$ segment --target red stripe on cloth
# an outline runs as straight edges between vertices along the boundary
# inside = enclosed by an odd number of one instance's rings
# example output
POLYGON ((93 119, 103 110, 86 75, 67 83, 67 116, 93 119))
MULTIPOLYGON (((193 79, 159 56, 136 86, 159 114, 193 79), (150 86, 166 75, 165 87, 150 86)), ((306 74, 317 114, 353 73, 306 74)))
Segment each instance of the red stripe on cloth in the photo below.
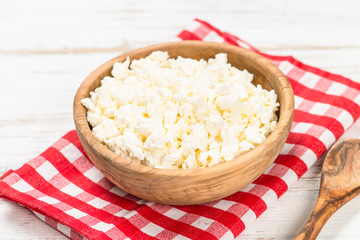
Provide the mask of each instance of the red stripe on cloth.
POLYGON ((230 229, 230 230, 233 234, 235 237, 239 235, 241 232, 245 230, 245 226, 244 222, 240 219, 239 221, 235 222, 231 228, 230 229))
POLYGON ((3 174, 0 178, 0 180, 2 180, 12 173, 15 172, 11 169, 9 170, 3 174))
POLYGON ((45 218, 45 223, 46 223, 55 229, 58 230, 57 227, 58 222, 52 218, 51 218, 47 216, 45 218))
MULTIPOLYGON (((90 180, 64 157, 61 152, 54 148, 50 147, 40 155, 45 158, 61 173, 64 178, 78 186, 83 190, 93 195, 116 205, 124 209, 128 210, 132 210, 141 206, 135 202, 125 198, 119 196, 111 192, 99 185, 90 180)), ((75 139, 68 139, 71 143, 78 144, 75 139)), ((82 147, 73 145, 79 149, 82 147)))
POLYGON ((285 166, 289 168, 295 172, 299 178, 307 171, 307 167, 305 163, 297 156, 291 155, 279 155, 275 161, 276 164, 280 164, 285 166))
POLYGON ((182 235, 186 237, 197 239, 216 239, 212 234, 205 231, 183 222, 174 220, 172 218, 166 217, 166 216, 155 211, 148 206, 144 205, 138 209, 137 208, 137 212, 146 218, 152 220, 150 221, 166 229, 182 235))
MULTIPOLYGON (((240 46, 241 47, 238 43, 238 41, 248 46, 248 48, 256 52, 260 52, 257 49, 247 42, 243 40, 236 36, 226 32, 223 32, 217 28, 205 21, 199 19, 195 19, 195 21, 201 23, 201 26, 207 28, 205 29, 210 29, 216 33, 219 37, 223 38, 225 42, 236 46, 240 46)), ((199 39, 203 40, 203 38, 202 38, 198 35, 196 36, 200 38, 199 39)), ((188 40, 187 38, 186 40, 188 40)))
MULTIPOLYGON (((278 56, 265 53, 261 52, 247 42, 234 35, 227 33, 221 31, 207 22, 199 19, 195 19, 195 21, 200 23, 208 28, 212 29, 216 33, 225 40, 228 39, 233 39, 230 41, 236 42, 236 40, 240 41, 246 44, 250 47, 255 51, 268 58, 269 59, 279 62, 283 61, 287 61, 296 66, 308 72, 311 72, 319 76, 347 85, 356 89, 360 90, 360 83, 355 82, 350 79, 340 75, 329 72, 313 66, 308 65, 296 59, 292 56, 278 56)), ((233 45, 238 45, 237 43, 233 45)), ((188 39, 183 39, 186 40, 188 39)))
POLYGON ((182 39, 183 40, 201 40, 200 38, 193 33, 186 30, 182 31, 179 35, 178 33, 178 37, 182 39))
POLYGON ((82 146, 82 145, 78 136, 76 130, 71 130, 73 131, 70 131, 61 138, 65 139, 77 147, 80 152, 86 157, 88 158, 86 153, 82 146))
POLYGON ((301 122, 310 123, 321 126, 325 128, 326 128, 333 133, 337 140, 344 132, 345 131, 341 123, 335 119, 327 116, 321 116, 298 110, 294 110, 294 116, 293 121, 296 122, 301 122))
POLYGON ((61 210, 51 205, 37 199, 25 193, 20 192, 14 189, 2 181, 0 183, 0 187, 1 191, 5 190, 6 195, 11 195, 11 200, 17 202, 22 203, 26 203, 26 207, 32 210, 40 213, 40 214, 49 216, 54 219, 59 219, 57 221, 64 225, 71 226, 75 231, 80 232, 86 237, 90 240, 91 239, 111 239, 105 233, 96 230, 85 224, 81 221, 77 219, 70 217, 61 210))
MULTIPOLYGON (((218 35, 223 38, 225 42, 236 46, 239 46, 235 39, 230 35, 219 30, 219 29, 214 27, 210 24, 204 21, 197 19, 194 20, 200 23, 207 28, 212 30, 213 31, 218 35)), ((199 39, 201 39, 200 36, 199 37, 198 35, 199 39)))
POLYGON ((198 28, 194 29, 192 33, 198 37, 200 39, 202 39, 206 37, 212 30, 211 28, 204 27, 204 25, 200 25, 198 28))
POLYGON ((301 145, 306 147, 310 149, 316 154, 317 158, 318 158, 326 151, 326 147, 320 140, 315 137, 311 135, 299 133, 296 133, 290 132, 286 141, 287 143, 301 145))
POLYGON ((327 92, 329 89, 333 84, 333 82, 328 80, 328 79, 321 77, 320 76, 319 80, 314 87, 314 89, 315 89, 322 92, 327 92))
POLYGON ((232 227, 235 222, 239 221, 239 217, 229 212, 216 208, 205 205, 191 205, 187 206, 173 206, 176 208, 183 211, 191 214, 195 214, 201 216, 214 220, 222 224, 226 227, 230 229, 232 227))
POLYGON ((196 18, 195 21, 201 23, 201 25, 202 25, 207 28, 212 30, 216 33, 221 37, 225 39, 223 36, 222 30, 221 32, 218 28, 216 28, 207 22, 204 21, 196 18))
MULTIPOLYGON (((68 162, 64 156, 59 152, 56 149, 50 148, 49 151, 52 150, 49 154, 53 156, 57 154, 56 159, 63 157, 61 168, 57 169, 62 172, 64 177, 71 182, 80 187, 84 190, 93 195, 102 199, 110 202, 113 204, 126 209, 135 211, 142 216, 150 221, 155 223, 164 228, 186 236, 186 233, 182 232, 186 229, 190 228, 192 229, 191 233, 195 233, 199 231, 197 234, 204 235, 203 231, 202 231, 187 224, 182 223, 160 214, 151 208, 146 205, 140 205, 135 202, 125 199, 127 198, 120 197, 95 184, 90 180, 83 176, 73 165, 68 162), (178 228, 169 229, 170 224, 172 224, 178 228), (122 203, 127 201, 130 205, 123 206, 125 205, 122 203)), ((78 144, 76 140, 68 138, 69 141, 78 144)))
MULTIPOLYGON (((66 225, 62 224, 56 220, 45 215, 45 216, 42 214, 45 220, 44 222, 51 226, 52 227, 60 233, 66 236, 67 237, 69 237, 68 235, 63 232, 65 230, 63 229, 59 229, 58 223, 64 226, 69 228, 70 236, 70 239, 75 240, 83 240, 84 238, 84 236, 74 230, 66 225)), ((41 214, 31 209, 30 210, 37 214, 41 214)))
MULTIPOLYGON (((123 218, 119 218, 114 215, 107 212, 101 209, 96 208, 77 198, 69 195, 61 191, 60 190, 44 180, 32 167, 28 165, 24 165, 22 168, 24 171, 27 167, 27 173, 32 173, 21 176, 28 184, 49 196, 54 198, 58 200, 62 203, 66 204, 73 208, 77 209, 85 213, 95 219, 109 224, 112 224, 123 231, 126 235, 130 234, 134 231, 138 231, 139 229, 132 225, 127 219, 123 218), (124 224, 128 227, 123 228, 124 224)), ((147 237, 146 233, 142 233, 143 238, 147 237)), ((47 213, 52 215, 53 219, 55 216, 51 214, 48 210, 47 213)), ((66 215, 67 218, 72 218, 70 215, 66 215)), ((81 229, 76 229, 76 231, 81 231, 81 229)))
POLYGON ((263 56, 273 61, 280 62, 284 61, 288 62, 297 67, 307 72, 310 72, 322 77, 326 78, 332 81, 338 82, 356 89, 360 91, 360 83, 352 81, 352 80, 341 75, 332 73, 329 72, 318 68, 313 66, 308 65, 296 59, 292 56, 277 56, 261 52, 257 52, 259 53, 263 56))
POLYGON ((234 193, 234 194, 224 198, 224 199, 241 203, 247 206, 255 213, 256 217, 260 216, 267 208, 267 206, 265 202, 259 197, 250 193, 246 192, 238 191, 240 192, 234 193))
MULTIPOLYGON (((59 171, 65 173, 64 175, 69 181, 74 183, 79 186, 83 189, 96 196, 100 197, 98 194, 99 191, 101 194, 104 190, 96 184, 89 180, 81 174, 77 172, 77 169, 65 159, 65 158, 57 149, 49 148, 48 151, 50 151, 47 155, 54 157, 55 155, 55 159, 59 159, 63 158, 61 168, 58 168, 59 171), (94 188, 98 188, 98 191, 93 193, 94 188), (76 178, 73 177, 76 176, 76 178)), ((195 214, 206 217, 212 219, 221 223, 226 227, 231 228, 232 224, 240 219, 233 214, 222 210, 205 206, 198 205, 196 206, 178 208, 188 213, 195 214)), ((76 148, 82 148, 78 139, 75 131, 66 135, 65 137, 69 142, 73 143, 76 148)), ((113 196, 109 199, 106 195, 102 195, 103 199, 116 204, 120 201, 117 200, 118 196, 113 196)), ((137 210, 139 214, 143 213, 142 208, 145 207, 148 211, 153 209, 147 207, 146 204, 142 206, 138 206, 137 210)), ((176 226, 183 230, 186 226, 181 226, 178 222, 174 222, 176 226)), ((150 215, 146 215, 149 216, 158 215, 156 211, 152 211, 150 215)), ((57 166, 59 164, 55 163, 53 164, 57 166)), ((183 235, 185 235, 181 232, 177 232, 183 235)), ((165 220, 167 221, 170 219, 166 218, 165 220)))
POLYGON ((124 233, 131 239, 135 239, 142 240, 142 239, 147 240, 156 240, 157 238, 150 236, 147 234, 146 234, 139 229, 134 225, 124 218, 119 218, 119 222, 118 220, 116 224, 113 224, 124 233))
MULTIPOLYGON (((345 91, 341 93, 341 95, 348 99, 357 103, 358 105, 359 103, 359 99, 357 99, 359 96, 359 90, 358 90, 354 88, 349 87, 343 84, 339 84, 342 85, 344 87, 346 87, 345 91)), ((338 95, 336 94, 335 94, 333 95, 338 95)))
POLYGON ((258 50, 250 44, 247 42, 243 40, 238 37, 226 32, 223 32, 224 37, 228 38, 229 39, 234 39, 232 40, 238 44, 235 44, 240 46, 240 47, 242 46, 237 43, 240 42, 249 48, 247 48, 247 49, 257 52, 258 52, 258 50))
MULTIPOLYGON (((110 222, 114 219, 115 216, 111 215, 105 211, 94 207, 88 204, 83 203, 87 203, 62 191, 43 179, 42 176, 37 173, 37 171, 30 166, 26 164, 21 168, 26 172, 32 174, 23 174, 19 171, 15 172, 30 185, 43 193, 60 201, 63 203, 65 203, 71 207, 78 209, 87 214, 91 216, 95 212, 101 213, 99 221, 110 222)), ((80 190, 84 191, 83 189, 80 190)))
POLYGON ((77 232, 72 229, 70 231, 70 239, 75 240, 83 240, 84 238, 84 236, 77 232))
POLYGON ((310 89, 305 86, 297 81, 289 77, 290 78, 288 78, 292 86, 295 95, 297 95, 308 100, 310 100, 316 102, 324 103, 342 108, 350 113, 354 119, 357 119, 359 115, 360 111, 360 106, 355 103, 344 97, 340 96, 328 95, 322 92, 318 91, 314 89, 310 89))
POLYGON ((257 179, 252 183, 262 185, 268 187, 274 191, 277 195, 278 198, 284 194, 287 191, 288 187, 286 183, 280 178, 278 177, 265 174, 263 174, 257 179))
MULTIPOLYGON (((188 228, 194 228, 191 232, 193 233, 200 229, 198 229, 186 224, 183 224, 179 222, 160 214, 156 211, 146 205, 140 205, 135 202, 129 200, 109 192, 85 177, 70 163, 66 159, 62 154, 55 149, 49 148, 49 154, 53 156, 57 155, 56 159, 63 157, 62 163, 61 167, 56 168, 61 172, 62 172, 64 177, 71 182, 80 187, 87 192, 93 195, 109 202, 122 208, 135 211, 150 221, 155 223, 166 224, 164 225, 158 225, 164 228, 186 236, 183 231, 188 228), (168 228, 167 224, 172 224, 178 228, 170 229, 168 228), (125 206, 124 203, 129 202, 125 206)), ((69 141, 75 143, 73 144, 78 144, 75 139, 68 138, 69 141)), ((202 230, 198 234, 203 235, 202 230)), ((227 217, 229 218, 230 212, 227 217)), ((220 220, 219 218, 214 220, 220 220)))
MULTIPOLYGON (((146 205, 140 205, 135 202, 131 201, 127 199, 114 194, 101 187, 85 177, 70 163, 66 159, 58 150, 53 148, 49 148, 45 153, 45 155, 51 155, 53 158, 58 160, 62 158, 61 163, 62 161, 61 167, 57 162, 53 163, 57 170, 62 173, 65 178, 79 187, 83 190, 93 195, 109 202, 122 208, 129 210, 135 211, 151 222, 156 222, 160 226, 167 229, 169 223, 177 226, 178 228, 174 229, 168 229, 174 231, 177 230, 179 234, 186 235, 183 233, 184 229, 193 228, 191 232, 193 233, 199 231, 201 231, 197 234, 203 235, 202 231, 199 229, 186 224, 183 224, 166 216, 162 215, 150 208, 146 205)), ((77 140, 68 138, 69 141, 77 144, 77 140)), ((107 222, 107 219, 102 220, 107 222)))

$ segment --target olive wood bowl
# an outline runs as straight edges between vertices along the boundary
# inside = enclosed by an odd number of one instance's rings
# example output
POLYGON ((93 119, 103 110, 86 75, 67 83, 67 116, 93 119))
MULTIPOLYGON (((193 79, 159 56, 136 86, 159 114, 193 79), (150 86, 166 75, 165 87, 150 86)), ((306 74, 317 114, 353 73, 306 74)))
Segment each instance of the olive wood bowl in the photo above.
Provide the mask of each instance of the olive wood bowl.
POLYGON ((256 179, 274 162, 286 140, 292 123, 294 107, 294 97, 290 83, 281 71, 266 58, 256 53, 231 45, 211 42, 191 41, 183 41, 181 42, 165 43, 146 47, 125 53, 108 61, 96 69, 83 81, 76 94, 74 101, 74 119, 78 135, 84 149, 93 164, 112 182, 120 188, 131 194, 143 199, 164 204, 180 205, 199 204, 219 199, 235 193, 256 179), (227 162, 212 166, 198 169, 175 170, 159 169, 143 165, 121 157, 110 150, 94 137, 86 118, 87 110, 81 103, 81 99, 88 97, 90 92, 100 86, 100 81, 106 76, 110 76, 112 67, 115 62, 122 62, 129 56, 131 60, 145 57, 155 50, 167 51, 172 58, 179 56, 196 59, 205 59, 212 58, 218 53, 227 53, 228 60, 234 67, 247 70, 254 75, 253 84, 261 84, 263 88, 270 90, 274 89, 278 97, 280 107, 277 113, 279 118, 274 131, 269 135, 265 141, 250 151, 227 162))

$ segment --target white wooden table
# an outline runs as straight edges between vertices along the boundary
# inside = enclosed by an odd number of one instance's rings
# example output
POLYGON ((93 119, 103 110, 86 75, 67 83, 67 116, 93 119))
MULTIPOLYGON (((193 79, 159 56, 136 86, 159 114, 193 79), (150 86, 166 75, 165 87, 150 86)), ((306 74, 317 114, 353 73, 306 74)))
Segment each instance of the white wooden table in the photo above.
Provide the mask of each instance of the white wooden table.
MULTIPOLYGON (((236 1, 169 1, 163 0, 149 1, 145 0, 127 1, 116 0, 88 1, 58 1, 34 0, 10 1, 2 0, 0 7, 0 175, 9 169, 18 167, 44 150, 67 131, 74 128, 72 117, 72 102, 75 92, 82 81, 95 67, 126 50, 150 44, 172 40, 175 35, 195 17, 206 20, 224 30, 235 34, 267 53, 283 55, 292 55, 304 62, 348 77, 360 82, 360 2, 356 0, 318 1, 314 0, 292 1, 283 0, 279 1, 236 1)), ((294 238, 308 217, 314 205, 318 190, 321 165, 321 159, 268 210, 252 225, 241 234, 239 239, 290 239, 294 238)), ((39 220, 27 210, 9 201, 0 200, 0 239, 67 239, 62 235, 39 220)), ((360 196, 336 213, 325 226, 318 239, 360 239, 360 196)), ((342 137, 360 137, 360 123, 359 121, 342 137)))

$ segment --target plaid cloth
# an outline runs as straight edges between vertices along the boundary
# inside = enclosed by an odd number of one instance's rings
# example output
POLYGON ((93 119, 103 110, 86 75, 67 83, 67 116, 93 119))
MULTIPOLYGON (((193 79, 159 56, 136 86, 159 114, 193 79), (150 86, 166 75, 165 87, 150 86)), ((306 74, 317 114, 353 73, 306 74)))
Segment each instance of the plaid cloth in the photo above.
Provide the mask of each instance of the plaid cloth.
POLYGON ((74 130, 69 132, 39 156, 28 162, 17 170, 10 170, 0 178, 0 196, 18 203, 29 209, 42 220, 72 239, 232 239, 237 236, 283 194, 287 191, 290 185, 297 181, 312 165, 354 122, 360 115, 360 85, 346 78, 304 64, 290 56, 273 56, 261 52, 238 37, 222 31, 201 20, 196 19, 190 27, 182 31, 178 36, 181 40, 190 39, 228 43, 252 50, 268 58, 283 71, 291 82, 295 95, 295 112, 294 119, 288 139, 280 155, 268 170, 251 184, 240 191, 223 199, 205 204, 186 206, 172 206, 158 204, 139 199, 121 190, 108 181, 92 164, 87 158, 74 130))

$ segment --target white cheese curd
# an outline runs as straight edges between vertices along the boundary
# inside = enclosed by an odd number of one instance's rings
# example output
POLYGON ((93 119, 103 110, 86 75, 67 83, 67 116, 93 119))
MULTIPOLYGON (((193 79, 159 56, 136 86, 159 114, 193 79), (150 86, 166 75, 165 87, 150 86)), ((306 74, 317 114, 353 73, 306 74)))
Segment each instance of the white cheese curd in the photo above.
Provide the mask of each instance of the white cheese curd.
POLYGON ((253 75, 246 70, 241 71, 228 63, 226 54, 220 53, 207 61, 190 59, 181 57, 174 59, 169 57, 167 52, 155 51, 145 58, 131 61, 128 57, 123 63, 114 63, 112 71, 112 77, 105 77, 101 82, 101 86, 90 93, 90 98, 85 98, 81 102, 88 109, 87 119, 92 128, 92 132, 97 139, 117 154, 143 164, 157 168, 176 169, 189 169, 206 167, 228 161, 252 149, 264 141, 269 134, 273 131, 277 123, 276 112, 279 106, 274 90, 269 91, 261 87, 252 85, 253 75))

